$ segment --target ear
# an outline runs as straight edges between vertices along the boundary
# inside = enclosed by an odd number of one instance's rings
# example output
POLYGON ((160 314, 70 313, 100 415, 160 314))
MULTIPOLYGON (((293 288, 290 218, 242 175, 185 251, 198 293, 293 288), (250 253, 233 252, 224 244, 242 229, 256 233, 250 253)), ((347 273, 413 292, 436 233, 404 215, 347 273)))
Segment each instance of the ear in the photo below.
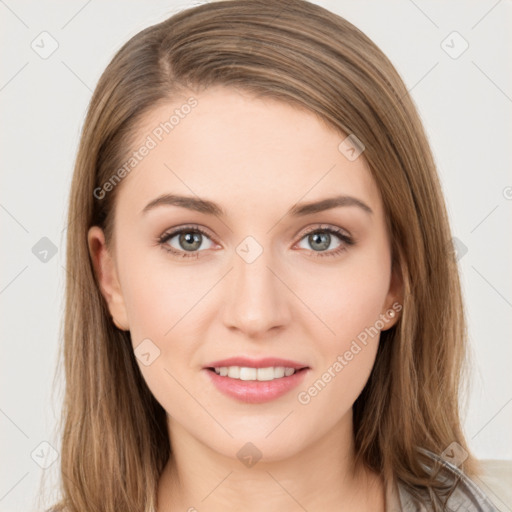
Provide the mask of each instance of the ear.
POLYGON ((401 270, 399 264, 394 262, 392 268, 389 289, 386 297, 384 309, 381 313, 386 322, 385 326, 382 330, 384 331, 389 329, 395 325, 400 317, 400 312, 403 308, 403 279, 401 270))
POLYGON ((88 245, 97 279, 99 283, 101 292, 107 302, 112 319, 117 328, 123 330, 129 330, 128 320, 125 303, 119 282, 115 262, 106 245, 104 233, 100 227, 96 226, 92 226, 88 232, 88 245))

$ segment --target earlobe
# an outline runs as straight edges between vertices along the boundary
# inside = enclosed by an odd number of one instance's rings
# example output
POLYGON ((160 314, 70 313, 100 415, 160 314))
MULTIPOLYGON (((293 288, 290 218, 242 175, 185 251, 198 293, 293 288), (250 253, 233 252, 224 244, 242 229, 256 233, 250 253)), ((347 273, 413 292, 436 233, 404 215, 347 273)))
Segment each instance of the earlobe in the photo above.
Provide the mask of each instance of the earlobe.
POLYGON ((384 330, 390 329, 392 327, 397 323, 401 315, 401 312, 403 308, 403 280, 401 271, 398 265, 393 265, 388 293, 385 302, 385 308, 382 314, 386 320, 386 324, 384 330))
POLYGON ((92 226, 88 232, 88 245, 96 276, 101 292, 107 303, 114 324, 118 329, 125 330, 129 330, 129 326, 124 299, 120 285, 114 260, 107 247, 105 242, 104 231, 98 226, 92 226))

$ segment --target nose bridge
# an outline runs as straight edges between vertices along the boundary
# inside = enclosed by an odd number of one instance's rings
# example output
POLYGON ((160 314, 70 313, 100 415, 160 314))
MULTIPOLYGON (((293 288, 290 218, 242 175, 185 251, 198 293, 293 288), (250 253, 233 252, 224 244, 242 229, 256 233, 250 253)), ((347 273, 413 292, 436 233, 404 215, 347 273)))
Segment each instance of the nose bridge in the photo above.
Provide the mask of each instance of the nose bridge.
POLYGON ((249 335, 253 336, 286 323, 289 316, 288 313, 286 289, 274 275, 275 267, 280 267, 273 257, 274 251, 266 247, 252 236, 248 236, 236 247, 233 256, 233 270, 231 277, 229 299, 225 305, 224 314, 224 321, 227 326, 235 327, 249 335))

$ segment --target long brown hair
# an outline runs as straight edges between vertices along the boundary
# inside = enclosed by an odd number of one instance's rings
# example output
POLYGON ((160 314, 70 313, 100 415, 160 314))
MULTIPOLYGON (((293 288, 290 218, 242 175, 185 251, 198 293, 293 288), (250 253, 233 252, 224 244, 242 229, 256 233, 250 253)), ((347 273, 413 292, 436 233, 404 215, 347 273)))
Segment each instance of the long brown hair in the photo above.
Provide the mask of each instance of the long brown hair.
MULTIPOLYGON (((399 479, 410 487, 432 488, 435 483, 423 464, 418 446, 439 455, 454 441, 469 453, 461 427, 459 411, 464 372, 467 367, 465 322, 457 266, 451 247, 449 224, 433 157, 420 119, 405 85, 390 61, 369 38, 346 20, 318 6, 304 1, 230 0, 203 4, 183 11, 135 35, 117 53, 101 77, 92 97, 83 129, 70 192, 67 238, 66 304, 63 334, 63 361, 66 383, 62 417, 61 480, 62 498, 55 511, 150 512, 155 509, 158 478, 172 452, 166 426, 166 413, 147 388, 136 363, 129 334, 114 327, 96 278, 87 243, 87 230, 95 224, 105 229, 107 244, 112 240, 114 206, 121 183, 100 200, 93 194, 126 160, 143 116, 161 102, 173 101, 178 93, 219 85, 241 88, 257 97, 271 97, 315 113, 342 136, 353 134, 365 145, 364 155, 382 196, 392 248, 393 266, 402 276, 404 297, 401 317, 395 326, 382 333, 376 362, 365 388, 353 406, 356 459, 388 479, 399 479)), ((469 454, 461 468, 471 477, 477 470, 476 460, 469 454)))

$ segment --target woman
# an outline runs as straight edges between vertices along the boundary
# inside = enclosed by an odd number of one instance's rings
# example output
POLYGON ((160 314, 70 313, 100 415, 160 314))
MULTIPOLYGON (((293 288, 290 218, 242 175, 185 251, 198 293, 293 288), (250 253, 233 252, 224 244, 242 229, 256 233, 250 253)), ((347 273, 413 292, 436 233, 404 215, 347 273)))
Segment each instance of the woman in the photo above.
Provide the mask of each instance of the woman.
POLYGON ((463 436, 459 414, 459 390, 465 364, 465 326, 457 268, 451 246, 449 224, 432 155, 417 112, 398 73, 376 45, 350 23, 320 7, 301 0, 282 2, 233 0, 206 4, 179 13, 135 35, 114 57, 96 87, 85 122, 70 194, 64 357, 67 381, 61 456, 63 498, 54 510, 78 511, 273 510, 497 510, 470 479, 479 469, 463 436))

